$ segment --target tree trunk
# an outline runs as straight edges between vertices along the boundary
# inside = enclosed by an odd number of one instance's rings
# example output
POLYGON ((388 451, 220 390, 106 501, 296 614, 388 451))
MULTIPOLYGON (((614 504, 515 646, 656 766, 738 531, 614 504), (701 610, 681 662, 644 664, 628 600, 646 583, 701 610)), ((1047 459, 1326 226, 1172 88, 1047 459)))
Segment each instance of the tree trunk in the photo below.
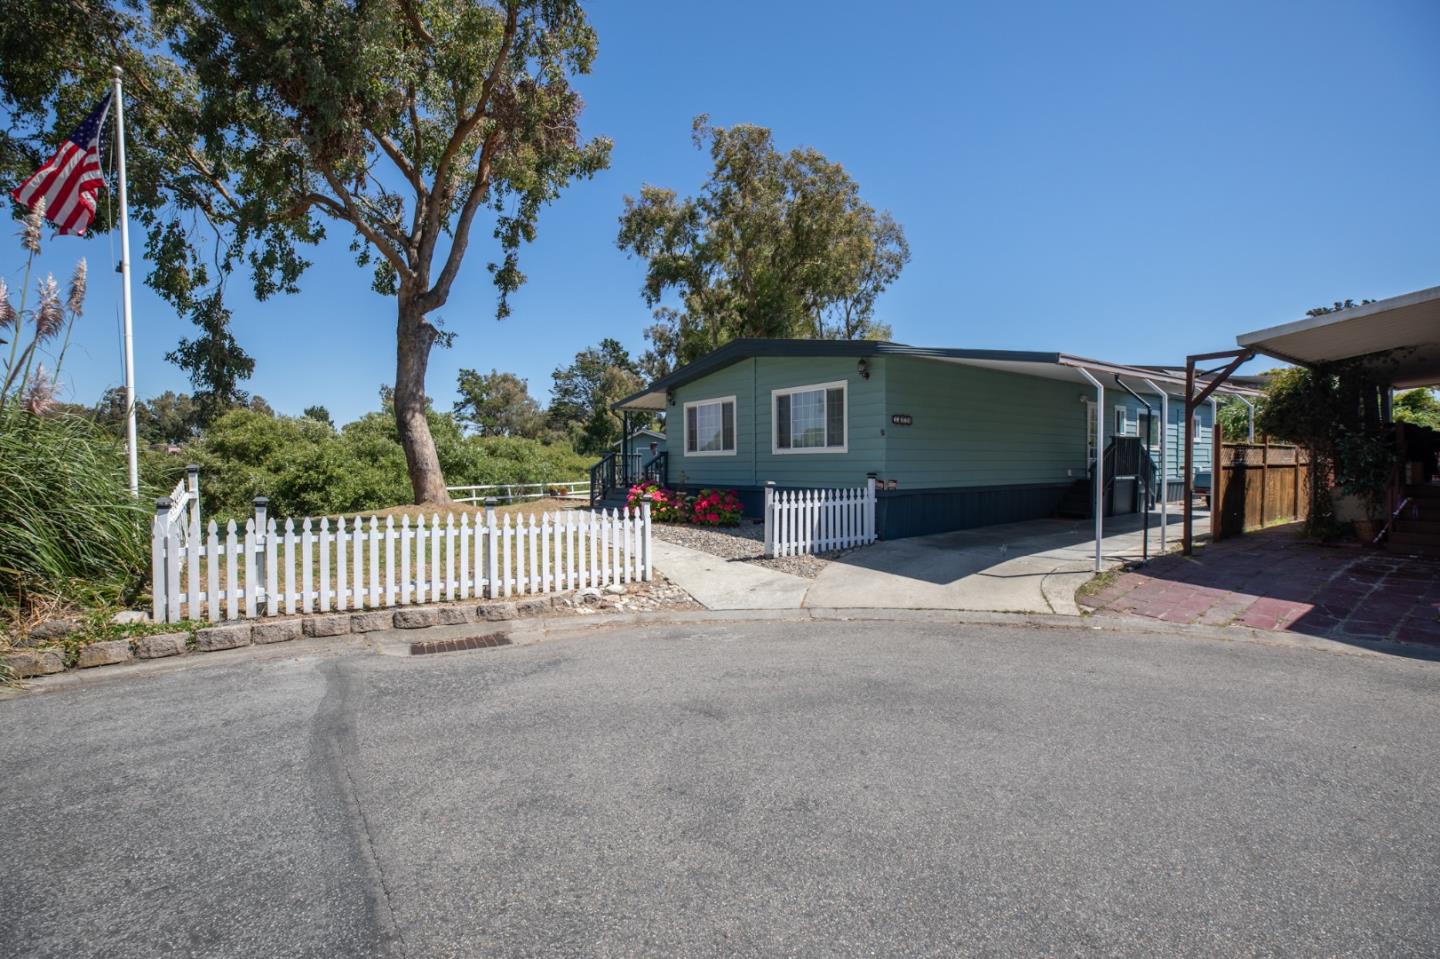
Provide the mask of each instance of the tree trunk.
POLYGON ((398 299, 397 345, 397 368, 394 389, 394 407, 399 438, 405 453, 415 504, 446 503, 449 499, 435 446, 426 417, 425 382, 429 353, 437 333, 415 303, 415 296, 402 290, 398 299))

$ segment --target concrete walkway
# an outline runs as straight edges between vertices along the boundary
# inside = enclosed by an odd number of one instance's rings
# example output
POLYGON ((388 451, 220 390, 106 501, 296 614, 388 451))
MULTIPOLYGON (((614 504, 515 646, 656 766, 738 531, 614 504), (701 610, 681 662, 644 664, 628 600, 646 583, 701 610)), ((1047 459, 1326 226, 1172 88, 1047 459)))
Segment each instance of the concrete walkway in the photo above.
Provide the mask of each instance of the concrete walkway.
MULTIPOLYGON (((1011 524, 882 542, 849 553, 829 564, 814 581, 738 561, 727 561, 706 553, 655 540, 656 567, 710 609, 864 608, 937 609, 1079 615, 1074 592, 1093 575, 1092 522, 1055 519, 1011 524)), ((1142 556, 1141 516, 1110 517, 1102 549, 1107 568, 1115 568, 1142 556)), ((1159 551, 1159 513, 1151 515, 1150 545, 1152 557, 1159 551)), ((1179 546, 1179 516, 1170 515, 1170 545, 1179 546)), ((1197 513, 1197 529, 1208 529, 1207 514, 1197 513)))
POLYGON ((715 555, 653 538, 652 545, 656 567, 672 581, 683 588, 700 603, 713 610, 756 610, 795 609, 803 606, 806 594, 813 581, 760 566, 750 562, 726 560, 715 555))

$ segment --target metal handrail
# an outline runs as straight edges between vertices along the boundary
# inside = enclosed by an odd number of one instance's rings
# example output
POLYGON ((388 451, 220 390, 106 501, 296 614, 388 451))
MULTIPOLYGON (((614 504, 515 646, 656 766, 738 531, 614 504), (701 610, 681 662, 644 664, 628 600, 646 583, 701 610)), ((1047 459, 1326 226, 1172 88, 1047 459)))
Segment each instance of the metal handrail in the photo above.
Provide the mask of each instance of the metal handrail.
POLYGON ((604 454, 600 460, 591 467, 589 472, 590 486, 590 500, 592 507, 600 502, 616 484, 616 461, 619 455, 616 451, 611 451, 604 454))
POLYGON ((1383 538, 1389 533, 1393 524, 1400 516, 1403 511, 1410 503, 1412 498, 1409 496, 1405 496, 1394 511, 1390 515, 1387 519, 1384 525, 1372 541, 1371 545, 1378 545, 1383 538))
POLYGON ((668 451, 660 451, 642 466, 640 479, 653 481, 664 487, 668 482, 668 451))

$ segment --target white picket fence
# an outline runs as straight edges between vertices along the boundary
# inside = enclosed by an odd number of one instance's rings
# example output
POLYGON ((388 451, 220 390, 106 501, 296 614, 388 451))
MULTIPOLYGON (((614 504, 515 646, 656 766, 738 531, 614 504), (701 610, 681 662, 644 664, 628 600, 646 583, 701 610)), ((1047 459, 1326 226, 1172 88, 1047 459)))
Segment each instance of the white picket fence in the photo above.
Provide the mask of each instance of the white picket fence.
POLYGON ((492 507, 482 515, 450 514, 417 518, 371 517, 277 520, 267 517, 264 498, 256 500, 256 515, 241 526, 230 520, 222 531, 212 519, 202 537, 197 496, 194 508, 172 516, 171 500, 158 499, 152 538, 152 612, 156 622, 205 619, 215 621, 299 613, 332 612, 545 593, 649 580, 652 576, 649 502, 636 509, 600 511, 567 510, 537 515, 498 516, 492 507))
POLYGON ((876 480, 871 477, 864 488, 780 490, 772 483, 766 483, 764 508, 765 556, 770 557, 819 553, 869 544, 875 541, 876 480))

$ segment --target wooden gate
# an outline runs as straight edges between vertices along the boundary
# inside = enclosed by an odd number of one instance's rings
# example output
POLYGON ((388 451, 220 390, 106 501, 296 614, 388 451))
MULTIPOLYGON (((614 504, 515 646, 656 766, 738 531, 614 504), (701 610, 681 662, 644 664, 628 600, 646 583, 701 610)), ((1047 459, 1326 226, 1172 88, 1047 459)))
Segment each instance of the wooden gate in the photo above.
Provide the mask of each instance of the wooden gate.
POLYGON ((1212 539, 1217 540, 1276 524, 1304 520, 1308 515, 1310 501, 1309 476, 1309 450, 1291 445, 1264 443, 1226 443, 1220 444, 1220 468, 1215 471, 1214 501, 1212 505, 1212 539))

